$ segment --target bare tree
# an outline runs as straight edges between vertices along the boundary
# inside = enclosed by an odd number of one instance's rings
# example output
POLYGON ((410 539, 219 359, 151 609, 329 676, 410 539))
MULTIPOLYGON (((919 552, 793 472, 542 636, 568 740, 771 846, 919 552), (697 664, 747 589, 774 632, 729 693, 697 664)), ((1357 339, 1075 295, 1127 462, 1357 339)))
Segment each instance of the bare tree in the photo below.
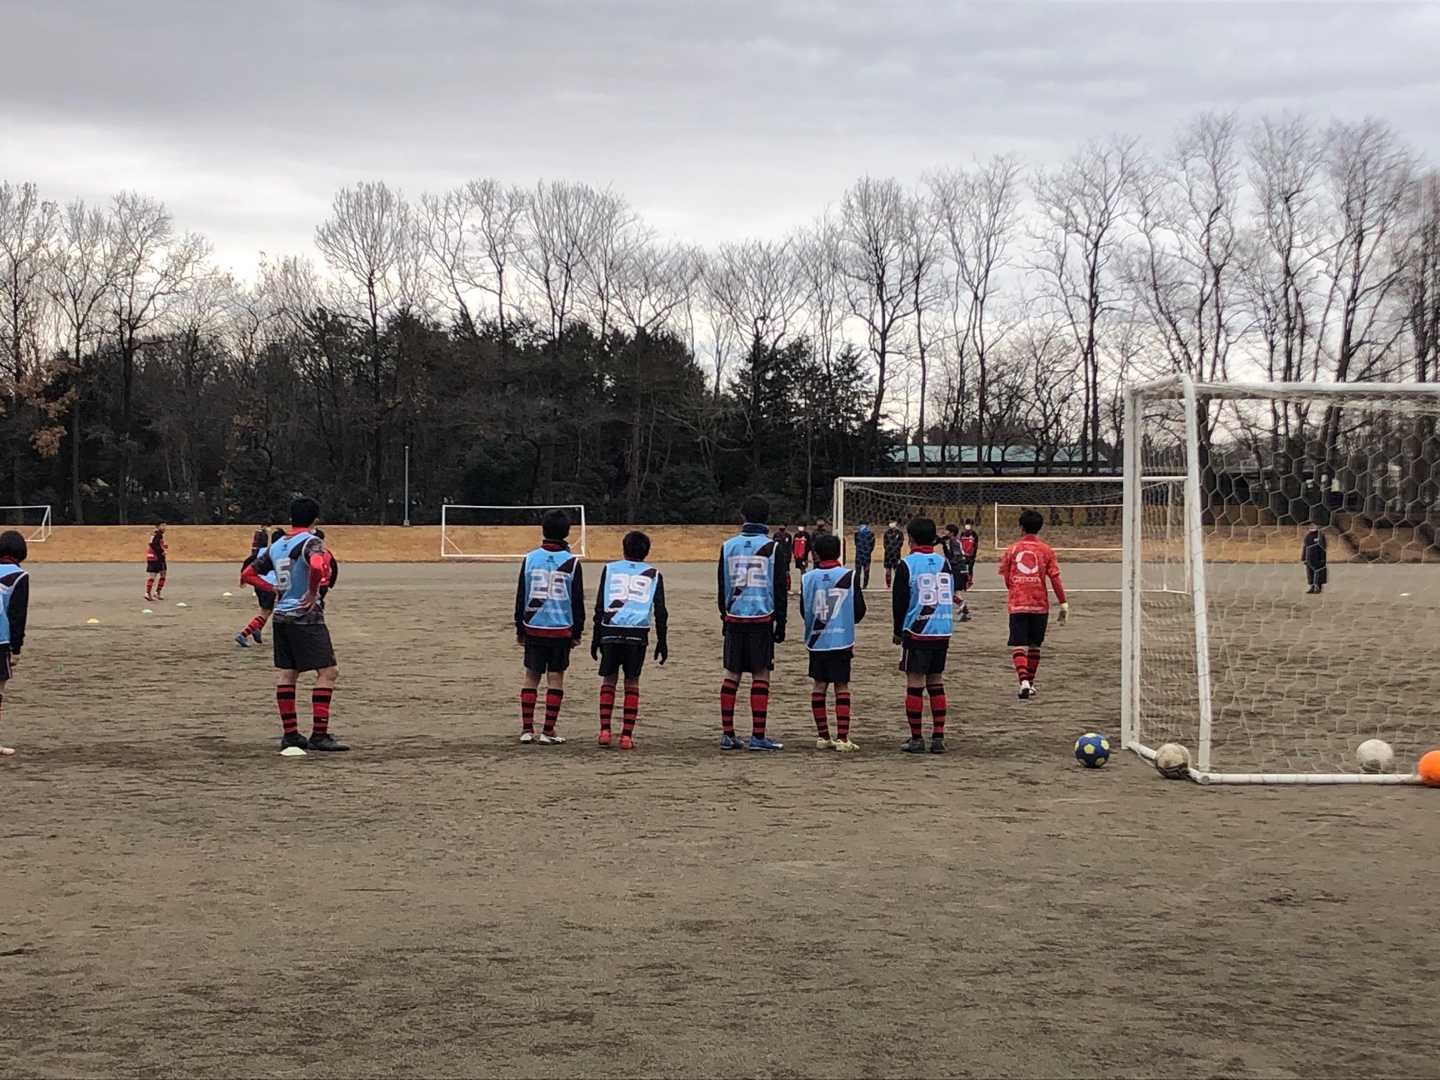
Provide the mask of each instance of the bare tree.
POLYGON ((103 313, 105 299, 112 294, 116 276, 115 244, 110 219, 104 210, 76 199, 64 207, 60 217, 59 234, 49 279, 49 292, 62 320, 66 334, 71 380, 67 403, 70 410, 70 461, 71 519, 77 524, 85 523, 81 484, 82 390, 86 381, 86 351, 98 334, 97 317, 103 313))
POLYGON ((378 497, 383 495, 386 458, 382 426, 398 402, 386 393, 386 374, 381 337, 382 318, 406 306, 411 300, 410 270, 415 266, 414 249, 418 230, 414 227, 412 210, 401 193, 380 182, 363 182, 335 193, 330 217, 316 229, 315 244, 331 267, 341 275, 340 284, 361 308, 369 362, 370 415, 368 421, 375 434, 372 453, 367 455, 367 482, 378 497))
POLYGON ((187 287, 210 251, 207 241, 195 234, 175 235, 171 215, 162 202, 133 192, 124 192, 114 198, 112 208, 115 272, 111 297, 121 364, 121 471, 118 504, 120 523, 127 523, 134 448, 134 387, 137 359, 144 336, 164 313, 166 305, 187 287))
POLYGON ((1100 339, 1103 321, 1116 302, 1118 290, 1111 267, 1120 249, 1120 229, 1125 201, 1139 158, 1138 142, 1130 137, 1091 141, 1058 170, 1037 172, 1033 187, 1045 227, 1037 238, 1040 254, 1036 268, 1047 281, 1050 298, 1070 329, 1072 341, 1081 361, 1086 422, 1082 428, 1081 455, 1085 467, 1093 471, 1099 462, 1101 451, 1100 339))
POLYGON ((791 241, 777 242, 751 240, 721 245, 708 262, 706 280, 709 302, 745 349, 743 408, 751 436, 752 470, 758 474, 761 448, 754 436, 754 421, 760 414, 765 366, 800 318, 805 295, 802 276, 798 269, 791 241))
MULTIPOLYGON (((996 335, 991 311, 1019 220, 1022 170, 1018 160, 1001 154, 977 165, 973 170, 941 172, 930 179, 929 188, 953 270, 951 298, 952 342, 962 374, 970 359, 976 363, 976 413, 983 430, 988 409, 989 359, 996 335)), ((977 470, 983 467, 988 448, 977 445, 977 470)), ((983 433, 977 432, 980 444, 984 442, 983 433)))
POLYGON ((528 278, 540 294, 548 315, 550 337, 557 357, 563 350, 564 334, 575 311, 581 302, 588 257, 592 255, 597 231, 598 191, 585 184, 562 181, 541 181, 530 194, 526 206, 526 242, 522 250, 521 261, 528 278))
POLYGON ((839 213, 841 279, 850 312, 866 329, 868 347, 876 375, 876 387, 868 423, 867 452, 872 458, 878 449, 880 420, 883 412, 891 359, 897 345, 900 326, 913 312, 913 282, 912 251, 907 241, 911 199, 895 180, 865 177, 855 183, 845 194, 839 213))

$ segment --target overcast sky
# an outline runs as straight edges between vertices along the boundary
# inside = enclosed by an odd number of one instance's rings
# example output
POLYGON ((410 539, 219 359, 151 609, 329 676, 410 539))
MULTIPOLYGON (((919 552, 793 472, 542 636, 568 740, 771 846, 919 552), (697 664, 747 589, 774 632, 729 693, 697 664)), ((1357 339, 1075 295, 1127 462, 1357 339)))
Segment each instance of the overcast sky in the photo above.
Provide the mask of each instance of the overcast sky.
POLYGON ((209 234, 223 263, 248 276, 259 252, 305 251, 336 187, 359 179, 382 178, 414 194, 485 174, 527 184, 542 176, 583 179, 623 191, 664 234, 705 242, 783 229, 810 218, 863 172, 912 179, 930 168, 1008 149, 1035 163, 1061 159, 1085 136, 1119 130, 1161 139, 1179 120, 1204 108, 1237 109, 1249 117, 1290 108, 1324 117, 1382 115, 1433 161, 1440 161, 1440 0, 1418 3, 1057 2, 909 3, 898 0, 525 0, 489 4, 474 0, 231 0, 0 0, 0 178, 38 181, 49 198, 100 197, 129 186, 167 199, 181 226, 209 234))

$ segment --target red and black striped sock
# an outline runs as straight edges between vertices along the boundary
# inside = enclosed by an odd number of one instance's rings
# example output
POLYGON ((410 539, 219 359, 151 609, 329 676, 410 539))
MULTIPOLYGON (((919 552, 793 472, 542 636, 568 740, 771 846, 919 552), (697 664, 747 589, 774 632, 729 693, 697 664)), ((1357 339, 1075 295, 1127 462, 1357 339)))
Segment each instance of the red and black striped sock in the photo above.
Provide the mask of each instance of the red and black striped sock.
POLYGON ((553 734, 555 729, 564 695, 563 688, 549 687, 546 692, 545 705, 545 714, 543 732, 547 734, 553 734))
POLYGON ((240 636, 251 636, 261 630, 264 625, 264 619, 260 616, 255 616, 246 626, 242 631, 240 636))
POLYGON ((151 576, 147 577, 146 588, 146 597, 152 596, 155 577, 151 576))
POLYGON ((622 736, 631 736, 638 720, 639 698, 639 687, 628 687, 624 688, 623 705, 622 736))
POLYGON ((915 687, 907 686, 905 700, 906 717, 910 730, 912 739, 922 738, 923 733, 923 719, 924 691, 922 687, 915 687))
POLYGON ((1041 655, 1041 651, 1039 647, 1032 647, 1027 650, 1027 671, 1026 678, 1033 682, 1040 662, 1041 655))
POLYGON ((312 736, 320 736, 327 733, 334 688, 315 686, 312 691, 312 736))
POLYGON ((599 704, 599 722, 601 731, 610 731, 616 692, 616 687, 614 683, 602 682, 600 689, 599 704))
POLYGON ((296 705, 296 686, 293 684, 277 685, 276 692, 276 701, 284 733, 288 734, 295 733, 298 728, 296 705))
POLYGON ((1012 661, 1018 681, 1025 681, 1028 677, 1029 664, 1026 648, 1012 648, 1012 661))
POLYGON ((827 701, 825 691, 812 691, 811 699, 812 714, 816 725, 817 737, 829 740, 830 736, 826 707, 827 701))
POLYGON ((849 692, 837 690, 835 704, 837 739, 841 742, 848 742, 851 714, 851 698, 849 692))
POLYGON ((722 728, 723 734, 734 735, 734 716, 739 685, 738 680, 726 676, 723 682, 720 697, 722 728))
POLYGON ((524 687, 520 693, 520 699, 522 726, 522 732, 533 732, 534 722, 534 716, 537 698, 537 688, 524 687))
POLYGON ((759 738, 764 738, 766 733, 768 710, 769 681, 752 678, 750 700, 750 704, 752 716, 752 737, 759 738))
POLYGON ((932 719, 932 737, 943 737, 945 733, 945 727, 947 711, 947 702, 943 683, 933 683, 928 685, 928 689, 932 719))

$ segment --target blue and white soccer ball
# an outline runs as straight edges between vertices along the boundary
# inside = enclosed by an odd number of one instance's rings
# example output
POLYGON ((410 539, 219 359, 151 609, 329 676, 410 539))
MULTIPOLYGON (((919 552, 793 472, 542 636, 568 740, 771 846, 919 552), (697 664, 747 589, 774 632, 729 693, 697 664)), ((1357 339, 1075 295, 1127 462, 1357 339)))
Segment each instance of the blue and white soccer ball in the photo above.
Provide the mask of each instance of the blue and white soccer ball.
POLYGON ((1082 735, 1075 742, 1074 751, 1076 759, 1087 768, 1100 768, 1109 761, 1111 749, 1109 739, 1098 733, 1091 732, 1082 735))

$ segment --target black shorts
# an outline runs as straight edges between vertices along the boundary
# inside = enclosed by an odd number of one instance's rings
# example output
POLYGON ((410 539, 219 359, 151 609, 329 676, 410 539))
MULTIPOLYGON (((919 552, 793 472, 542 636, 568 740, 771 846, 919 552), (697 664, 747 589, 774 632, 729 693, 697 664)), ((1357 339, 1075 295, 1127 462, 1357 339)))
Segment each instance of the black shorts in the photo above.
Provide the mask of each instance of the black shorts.
POLYGON ((0 646, 0 683, 8 682, 13 676, 12 652, 9 645, 0 646))
POLYGON ((1044 641, 1048 624, 1049 613, 1010 613, 1009 618, 1009 647, 1040 647, 1044 641))
POLYGON ((275 668, 279 670, 290 670, 308 672, 336 666, 336 659, 328 628, 324 623, 296 623, 277 620, 273 624, 272 635, 275 668))
POLYGON ((545 674, 549 672, 564 672, 569 668, 572 641, 569 637, 561 638, 545 638, 526 635, 524 643, 524 665, 527 670, 539 674, 545 674))
POLYGON ((809 677, 814 680, 835 684, 846 684, 850 683, 853 654, 853 649, 836 649, 838 650, 812 651, 809 656, 809 677))
POLYGON ((766 674, 774 668, 774 632, 770 623, 751 626, 736 624, 727 624, 724 631, 723 665, 726 671, 739 673, 766 674))
POLYGON ((146 572, 149 574, 163 574, 167 572, 167 562, 163 559, 158 560, 152 559, 148 559, 146 565, 146 572))
POLYGON ((648 641, 620 641, 602 644, 599 666, 599 673, 602 678, 610 678, 622 672, 628 681, 640 678, 649 647, 648 641))
POLYGON ((933 644, 910 642, 903 643, 899 669, 907 674, 934 675, 942 674, 945 670, 948 652, 948 642, 933 644))
POLYGON ((883 565, 886 570, 892 570, 898 567, 900 560, 898 556, 893 559, 887 556, 884 560, 883 565))
POLYGON ((259 607, 264 611, 273 611, 276 601, 276 593, 265 591, 258 588, 254 590, 259 607))

